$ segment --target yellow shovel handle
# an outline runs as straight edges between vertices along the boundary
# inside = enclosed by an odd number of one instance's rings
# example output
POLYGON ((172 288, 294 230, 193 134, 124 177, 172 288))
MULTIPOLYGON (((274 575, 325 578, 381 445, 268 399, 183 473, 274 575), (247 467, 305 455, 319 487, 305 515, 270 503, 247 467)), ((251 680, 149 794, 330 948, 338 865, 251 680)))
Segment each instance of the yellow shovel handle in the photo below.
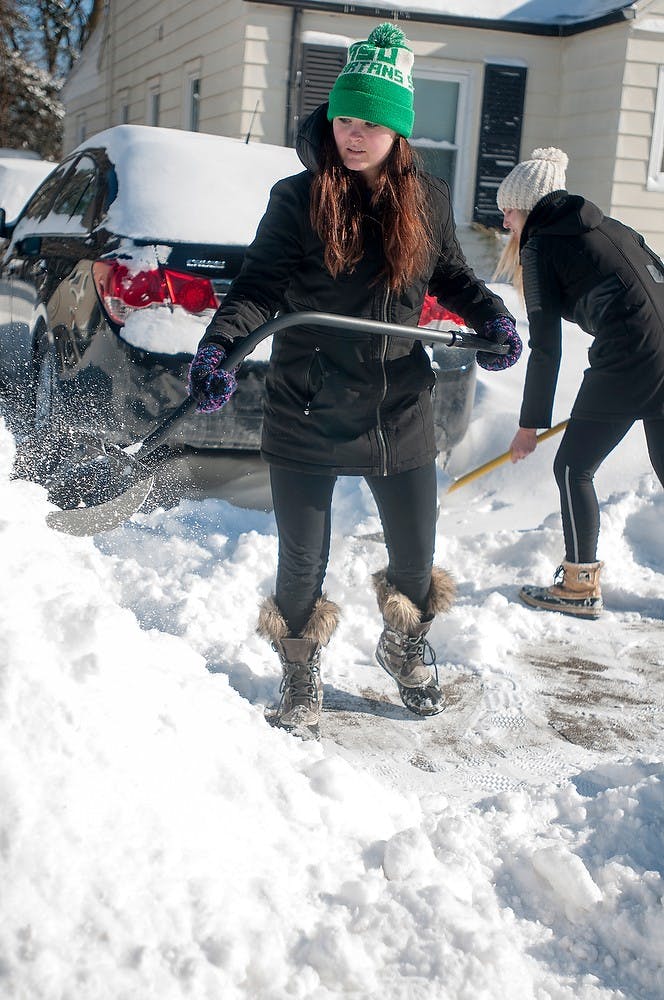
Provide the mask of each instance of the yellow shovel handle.
MULTIPOLYGON (((504 453, 472 470, 454 481, 447 489, 447 493, 450 493, 508 461, 511 456, 511 451, 509 450, 504 453)), ((565 420, 542 432, 537 434, 537 441, 538 443, 562 431, 566 428, 569 421, 565 420)))

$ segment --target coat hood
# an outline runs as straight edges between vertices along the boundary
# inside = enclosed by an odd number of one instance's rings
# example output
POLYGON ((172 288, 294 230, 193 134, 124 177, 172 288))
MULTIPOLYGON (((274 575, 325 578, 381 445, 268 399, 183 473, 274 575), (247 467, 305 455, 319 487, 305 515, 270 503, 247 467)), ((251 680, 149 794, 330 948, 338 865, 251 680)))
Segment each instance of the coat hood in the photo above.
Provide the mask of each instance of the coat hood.
POLYGON ((301 124, 297 134, 295 147, 298 156, 307 170, 316 173, 319 168, 319 153, 325 132, 331 127, 327 117, 328 102, 326 102, 314 110, 301 124))
POLYGON ((593 203, 580 196, 570 194, 565 191, 556 191, 547 195, 538 202, 528 216, 522 234, 520 244, 524 245, 530 237, 544 233, 548 236, 573 236, 589 232, 598 227, 604 219, 602 211, 593 203))

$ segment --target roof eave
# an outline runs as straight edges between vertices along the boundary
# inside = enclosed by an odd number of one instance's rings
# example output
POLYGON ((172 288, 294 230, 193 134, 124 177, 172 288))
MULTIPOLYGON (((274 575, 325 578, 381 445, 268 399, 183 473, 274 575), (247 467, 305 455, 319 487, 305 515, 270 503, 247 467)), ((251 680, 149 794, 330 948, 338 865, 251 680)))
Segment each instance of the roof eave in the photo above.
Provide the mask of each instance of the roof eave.
POLYGON ((499 20, 395 9, 394 7, 366 6, 332 0, 252 0, 244 0, 248 2, 294 8, 302 10, 347 14, 353 16, 366 16, 391 20, 421 22, 524 34, 563 37, 581 33, 636 18, 636 10, 632 5, 586 21, 567 24, 543 24, 539 22, 499 20))

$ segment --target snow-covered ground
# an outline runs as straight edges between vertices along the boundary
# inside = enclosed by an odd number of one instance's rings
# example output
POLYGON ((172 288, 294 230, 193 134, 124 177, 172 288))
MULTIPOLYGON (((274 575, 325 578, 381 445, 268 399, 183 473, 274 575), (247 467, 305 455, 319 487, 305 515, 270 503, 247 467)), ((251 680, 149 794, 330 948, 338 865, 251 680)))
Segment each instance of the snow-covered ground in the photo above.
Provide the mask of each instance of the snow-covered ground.
MULTIPOLYGON (((254 633, 257 601, 272 590, 277 546, 273 514, 234 507, 222 500, 184 501, 174 509, 137 515, 125 526, 93 539, 71 538, 46 528, 47 499, 39 486, 9 479, 14 439, 0 425, 0 995, 10 1000, 375 1000, 597 1000, 664 997, 664 496, 651 471, 639 426, 599 472, 606 614, 594 623, 526 609, 515 596, 520 583, 548 582, 562 555, 556 491, 550 468, 557 439, 542 444, 526 463, 508 464, 448 495, 451 479, 506 449, 514 433, 525 363, 507 372, 481 375, 472 427, 446 468, 441 466, 437 558, 459 581, 458 603, 430 630, 450 704, 446 714, 425 721, 406 714, 372 656, 380 625, 369 576, 384 563, 379 521, 362 481, 340 479, 335 496, 333 550, 326 588, 345 615, 322 660, 327 699, 320 743, 304 743, 268 726, 263 711, 278 700, 277 657, 254 633)), ((555 419, 566 417, 584 362, 587 338, 569 329, 555 419)), ((511 289, 500 288, 528 336, 522 310, 511 289)))

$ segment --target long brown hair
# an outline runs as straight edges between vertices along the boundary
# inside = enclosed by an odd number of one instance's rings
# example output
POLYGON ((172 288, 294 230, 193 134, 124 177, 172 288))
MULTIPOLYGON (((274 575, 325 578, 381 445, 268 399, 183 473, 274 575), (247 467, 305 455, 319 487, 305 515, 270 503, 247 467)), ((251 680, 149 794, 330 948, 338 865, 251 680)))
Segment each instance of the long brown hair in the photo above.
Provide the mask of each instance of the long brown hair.
MULTIPOLYGON (((371 206, 381 223, 385 261, 384 273, 389 289, 402 292, 413 280, 425 272, 433 247, 431 228, 428 218, 425 192, 418 178, 413 150, 403 137, 397 136, 391 151, 382 167, 371 195, 371 206)), ((340 158, 331 126, 325 132, 319 156, 320 168, 312 184, 310 206, 311 223, 324 245, 324 263, 334 278, 344 272, 351 272, 363 256, 363 205, 364 182, 358 173, 347 169, 340 158)))

